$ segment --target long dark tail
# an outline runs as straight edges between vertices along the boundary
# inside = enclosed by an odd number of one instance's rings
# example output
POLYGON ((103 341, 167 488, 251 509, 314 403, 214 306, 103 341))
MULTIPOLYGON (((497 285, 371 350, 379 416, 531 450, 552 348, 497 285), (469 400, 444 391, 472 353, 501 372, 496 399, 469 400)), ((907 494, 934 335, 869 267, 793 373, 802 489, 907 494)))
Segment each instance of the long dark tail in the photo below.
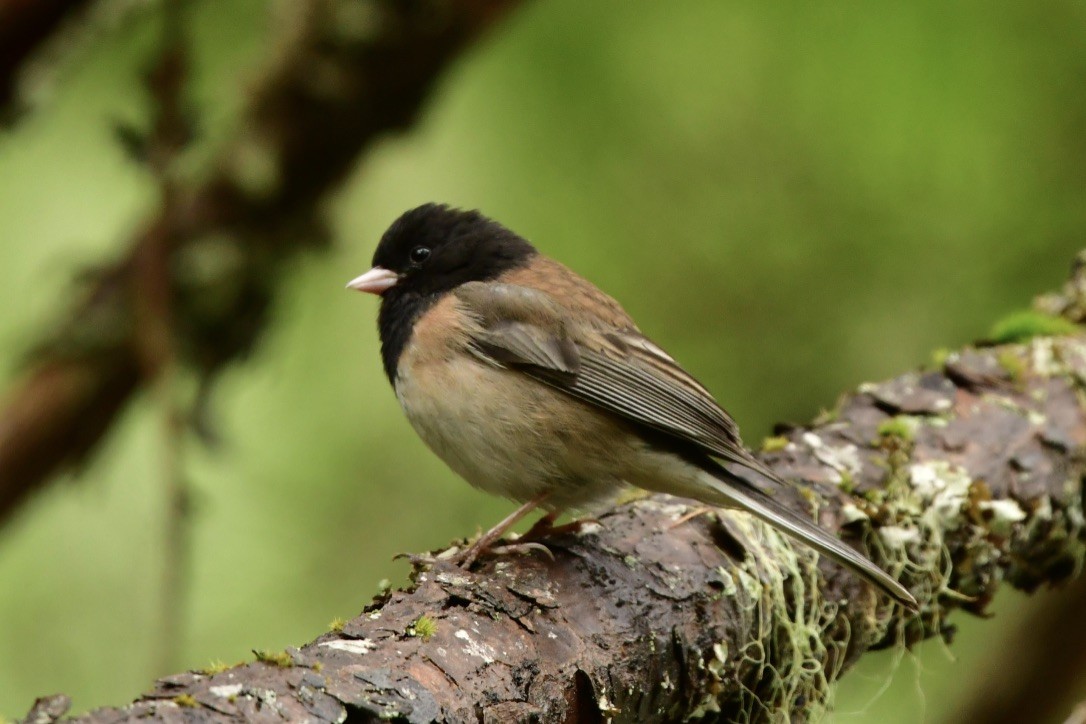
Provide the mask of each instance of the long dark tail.
POLYGON ((720 501, 708 500, 704 501, 727 507, 739 508, 746 511, 849 568, 879 588, 896 601, 914 611, 918 609, 917 601, 903 585, 864 556, 821 528, 812 521, 794 512, 748 482, 722 468, 713 471, 705 471, 704 479, 720 497, 720 501))

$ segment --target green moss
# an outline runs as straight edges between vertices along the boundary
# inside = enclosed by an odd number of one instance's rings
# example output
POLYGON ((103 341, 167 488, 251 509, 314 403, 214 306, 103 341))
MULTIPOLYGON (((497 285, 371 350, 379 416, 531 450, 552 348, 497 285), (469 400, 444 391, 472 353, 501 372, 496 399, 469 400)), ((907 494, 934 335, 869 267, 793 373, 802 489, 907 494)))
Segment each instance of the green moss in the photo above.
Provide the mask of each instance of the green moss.
MULTIPOLYGON (((823 717, 832 694, 831 682, 837 678, 843 657, 831 655, 825 644, 825 634, 837 617, 837 606, 820 598, 814 566, 814 553, 805 547, 791 545, 775 530, 767 531, 762 524, 744 515, 735 521, 742 539, 760 548, 743 563, 728 571, 735 583, 734 603, 745 616, 766 623, 758 644, 730 650, 724 641, 713 647, 712 657, 698 662, 710 678, 710 684, 694 704, 693 718, 720 712, 720 695, 723 691, 723 682, 730 682, 745 672, 753 672, 758 682, 756 689, 742 689, 739 702, 728 702, 748 715, 735 721, 770 720, 820 721, 823 717), (798 597, 810 605, 794 606, 789 603, 798 597)), ((847 634, 840 645, 847 648, 847 634)))
POLYGON ((920 419, 914 416, 908 415, 900 415, 887 419, 878 425, 877 432, 882 437, 896 437, 906 441, 912 441, 915 437, 917 431, 921 424, 920 419))
POLYGON ((840 415, 840 408, 836 406, 832 409, 821 409, 819 413, 813 421, 813 426, 821 426, 830 424, 837 421, 840 415))
POLYGON ((262 650, 252 650, 258 661, 277 666, 281 668, 288 668, 294 666, 293 657, 285 651, 277 651, 277 652, 262 650))
POLYGON ((172 698, 174 703, 181 707, 191 708, 195 708, 199 706, 198 701, 190 694, 185 693, 172 698))
POLYGON ((863 492, 862 497, 869 502, 876 505, 880 505, 886 500, 886 491, 880 488, 870 488, 863 492))
POLYGON ((212 660, 208 666, 202 669, 198 670, 198 673, 208 676, 213 676, 233 668, 220 660, 212 660))
POLYGON ((777 452, 784 449, 789 444, 789 439, 783 436, 772 436, 763 439, 761 450, 766 453, 770 453, 777 452))
POLYGON ((341 632, 343 629, 346 623, 345 619, 338 617, 334 617, 328 625, 329 631, 336 632, 341 632))
POLYGON ((998 354, 997 359, 998 363, 1007 373, 1011 380, 1016 382, 1022 380, 1027 371, 1027 364, 1022 358, 1014 349, 1009 348, 1003 350, 998 354))
POLYGON ((437 631, 437 624, 435 620, 424 614, 419 616, 417 620, 407 628, 407 635, 421 638, 425 641, 430 639, 437 631))
POLYGON ((1005 317, 994 325, 989 334, 989 340, 997 344, 1016 343, 1023 342, 1038 336, 1053 336, 1073 334, 1080 331, 1080 327, 1066 319, 1059 317, 1031 310, 1012 313, 1005 317))
POLYGON ((952 353, 950 349, 943 347, 932 350, 931 357, 931 363, 935 368, 940 369, 944 367, 952 353))

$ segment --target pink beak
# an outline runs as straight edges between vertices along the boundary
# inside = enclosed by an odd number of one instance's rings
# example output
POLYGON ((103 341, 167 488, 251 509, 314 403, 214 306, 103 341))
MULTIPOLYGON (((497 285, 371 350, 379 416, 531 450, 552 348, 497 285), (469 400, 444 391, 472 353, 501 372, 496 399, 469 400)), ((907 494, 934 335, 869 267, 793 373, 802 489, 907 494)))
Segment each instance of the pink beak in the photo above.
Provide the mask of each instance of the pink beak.
POLYGON ((399 281, 399 275, 393 271, 377 266, 367 272, 350 281, 346 286, 348 288, 377 295, 381 295, 399 281))

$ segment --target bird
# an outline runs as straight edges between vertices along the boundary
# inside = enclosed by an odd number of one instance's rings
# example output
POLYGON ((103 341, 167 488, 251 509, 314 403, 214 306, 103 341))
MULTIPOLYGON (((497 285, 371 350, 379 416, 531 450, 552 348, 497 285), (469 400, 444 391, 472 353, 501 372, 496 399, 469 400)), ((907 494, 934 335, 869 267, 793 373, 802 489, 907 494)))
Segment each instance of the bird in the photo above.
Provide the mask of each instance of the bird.
POLYGON ((742 510, 854 571, 896 601, 915 611, 918 604, 907 588, 859 552, 775 498, 771 491, 790 485, 745 449, 736 423, 701 383, 640 330, 619 303, 585 278, 538 251, 529 241, 478 211, 429 202, 401 214, 381 236, 369 270, 347 283, 347 288, 380 296, 377 323, 384 371, 411 426, 429 448, 456 473, 478 489, 523 503, 519 508, 473 543, 462 562, 469 564, 531 510, 543 508, 547 524, 565 510, 583 510, 610 499, 629 486, 691 499, 709 506, 742 510))

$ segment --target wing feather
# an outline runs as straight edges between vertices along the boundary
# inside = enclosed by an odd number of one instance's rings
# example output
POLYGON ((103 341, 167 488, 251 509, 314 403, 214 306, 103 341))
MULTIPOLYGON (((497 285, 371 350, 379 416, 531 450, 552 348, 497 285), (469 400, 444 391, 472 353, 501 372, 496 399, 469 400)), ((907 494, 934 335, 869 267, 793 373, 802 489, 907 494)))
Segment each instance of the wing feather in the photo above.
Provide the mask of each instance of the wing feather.
POLYGON ((574 324, 565 309, 543 291, 514 285, 470 283, 455 293, 479 326, 472 332, 472 351, 492 363, 517 370, 555 388, 627 420, 690 443, 707 454, 752 469, 775 480, 780 479, 749 454, 742 445, 736 423, 715 401, 709 392, 664 351, 635 330, 586 330, 574 324))

